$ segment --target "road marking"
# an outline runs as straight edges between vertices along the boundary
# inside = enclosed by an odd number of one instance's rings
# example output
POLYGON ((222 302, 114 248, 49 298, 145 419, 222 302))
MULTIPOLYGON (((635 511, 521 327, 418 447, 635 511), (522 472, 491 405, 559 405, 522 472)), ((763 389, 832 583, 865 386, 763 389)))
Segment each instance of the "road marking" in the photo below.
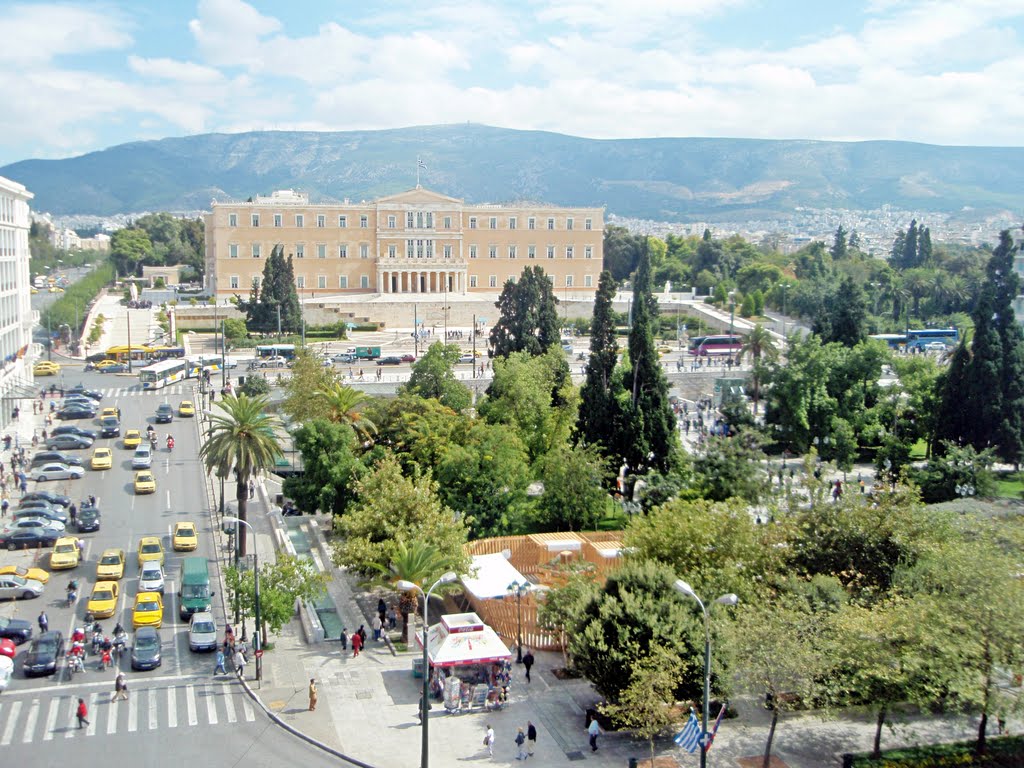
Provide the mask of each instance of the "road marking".
POLYGON ((129 732, 134 732, 137 730, 138 716, 138 708, 137 703, 139 696, 129 696, 128 729, 129 732))
POLYGON ((237 719, 234 706, 233 696, 229 693, 224 696, 224 701, 228 723, 233 724, 237 722, 237 719))
POLYGON ((106 731, 107 735, 115 734, 117 729, 119 712, 120 712, 119 702, 114 702, 112 700, 108 709, 108 721, 106 731))
POLYGON ((177 727, 177 716, 176 707, 175 688, 171 687, 167 687, 167 694, 168 720, 168 727, 173 728, 177 727))
POLYGON ((20 711, 22 702, 18 701, 12 704, 8 716, 7 725, 4 731, 2 738, 0 738, 0 745, 7 746, 11 743, 17 722, 17 718, 20 711))
POLYGON ((208 721, 211 725, 216 725, 218 721, 213 692, 209 684, 204 686, 206 697, 208 721))
POLYGON ((196 709, 195 693, 193 684, 186 686, 186 698, 188 722, 190 727, 197 725, 198 721, 196 709))
POLYGON ((87 726, 86 733, 87 736, 94 736, 96 732, 97 716, 98 718, 97 702, 100 695, 96 692, 89 695, 88 712, 89 722, 87 726))
POLYGON ((68 713, 68 720, 69 724, 65 731, 65 738, 68 739, 73 738, 77 729, 77 701, 75 697, 69 696, 70 697, 65 697, 69 704, 68 713))
MULTIPOLYGON (((8 690, 3 693, 4 700, 13 700, 19 696, 36 696, 40 694, 66 690, 66 686, 62 683, 54 685, 18 690, 8 690)), ((176 674, 144 679, 147 684, 151 684, 173 682, 182 683, 189 680, 200 682, 209 678, 207 674, 176 674)), ((110 681, 96 681, 76 683, 76 689, 109 688, 110 681)))
POLYGON ((148 726, 150 730, 155 730, 158 726, 157 693, 155 688, 150 688, 148 691, 148 712, 149 716, 148 721, 148 726))
POLYGON ((255 722, 255 713, 253 708, 250 703, 248 697, 242 697, 243 711, 247 722, 255 722))
POLYGON ((43 738, 44 741, 49 741, 52 739, 58 713, 62 697, 54 697, 50 702, 45 723, 45 728, 43 738))
POLYGON ((38 718, 40 707, 40 703, 38 699, 34 699, 31 703, 28 715, 26 721, 23 734, 22 743, 31 743, 38 718))

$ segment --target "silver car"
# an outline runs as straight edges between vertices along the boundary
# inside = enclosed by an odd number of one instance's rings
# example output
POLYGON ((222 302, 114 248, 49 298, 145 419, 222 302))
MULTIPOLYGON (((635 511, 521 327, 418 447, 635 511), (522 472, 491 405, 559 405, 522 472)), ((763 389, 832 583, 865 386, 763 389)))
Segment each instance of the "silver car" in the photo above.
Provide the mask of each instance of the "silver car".
POLYGON ((131 463, 132 469, 147 469, 151 468, 152 460, 152 453, 151 448, 147 445, 141 445, 136 448, 131 463))
POLYGON ((164 574, 161 565, 155 561, 144 561, 139 574, 139 581, 138 590, 140 591, 164 593, 165 588, 164 579, 164 574))
POLYGON ((59 521, 38 515, 32 516, 21 516, 16 518, 6 526, 7 529, 28 528, 42 528, 61 533, 65 530, 65 524, 59 521))
POLYGON ((84 477, 84 469, 80 467, 54 463, 47 463, 31 471, 31 479, 37 481, 77 479, 84 477))
POLYGON ((42 583, 36 580, 25 578, 12 574, 0 576, 0 599, 29 599, 36 598, 42 595, 44 587, 42 583))

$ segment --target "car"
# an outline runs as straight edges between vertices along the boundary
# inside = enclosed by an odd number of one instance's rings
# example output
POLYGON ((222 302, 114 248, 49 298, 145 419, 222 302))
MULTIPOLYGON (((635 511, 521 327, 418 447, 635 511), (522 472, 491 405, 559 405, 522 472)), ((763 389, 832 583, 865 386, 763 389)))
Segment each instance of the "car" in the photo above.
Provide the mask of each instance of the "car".
POLYGON ((83 395, 65 395, 61 405, 63 406, 78 405, 89 408, 96 408, 96 402, 89 398, 83 395))
POLYGON ((178 413, 179 417, 195 417, 195 407, 193 402, 188 400, 184 400, 179 403, 178 413))
POLYGON ((64 523, 48 519, 44 517, 36 515, 32 515, 13 519, 4 527, 7 529, 41 528, 55 531, 59 534, 63 532, 65 528, 64 523))
POLYGON ((74 394, 80 394, 98 402, 102 400, 104 396, 102 393, 96 390, 88 389, 81 383, 79 383, 68 390, 69 393, 74 394))
POLYGON ((101 372, 123 364, 115 360, 104 359, 94 362, 94 369, 101 372))
POLYGON ((142 441, 141 431, 136 429, 126 430, 124 436, 123 443, 124 449, 133 449, 139 446, 142 441))
POLYGON ((475 363, 475 356, 471 353, 463 353, 459 358, 457 362, 462 364, 467 363, 475 363))
POLYGON ((196 525, 192 522, 183 521, 175 523, 172 535, 172 546, 175 551, 193 551, 197 549, 198 541, 198 535, 196 525))
POLYGON ((94 449, 90 462, 92 470, 103 470, 112 469, 113 463, 113 453, 111 449, 106 447, 103 447, 94 449))
POLYGON ((12 640, 4 638, 0 638, 0 657, 5 657, 12 660, 14 659, 17 653, 16 645, 12 640))
POLYGON ((142 591, 157 592, 163 595, 165 587, 165 579, 163 569, 161 563, 156 561, 147 561, 142 563, 142 565, 139 575, 138 589, 142 591))
POLYGON ((135 451, 131 463, 132 469, 147 469, 151 467, 152 461, 152 453, 151 448, 147 445, 139 445, 135 451))
POLYGON ((925 351, 929 351, 944 352, 947 348, 945 343, 940 341, 932 341, 925 344, 923 348, 925 351))
POLYGON ((137 562, 141 569, 143 563, 153 561, 157 562, 162 566, 164 562, 164 550, 160 538, 155 536, 143 536, 139 542, 137 556, 137 562))
POLYGON ((46 547, 54 546, 55 542, 59 539, 59 534, 54 530, 38 527, 0 531, 0 546, 12 551, 19 549, 46 547))
POLYGON ((14 672, 14 663, 13 659, 5 656, 0 656, 0 692, 4 691, 8 688, 14 672))
POLYGON ((33 626, 29 621, 4 617, 0 617, 0 638, 8 639, 12 641, 15 645, 19 645, 29 640, 32 634, 33 626))
POLYGON ((163 602, 160 594, 153 592, 141 592, 136 595, 132 616, 133 630, 145 626, 150 626, 158 628, 162 626, 163 614, 163 602))
POLYGON ((174 411, 171 405, 167 403, 162 403, 157 407, 155 418, 156 423, 172 423, 174 411))
POLYGON ((84 475, 84 469, 79 466, 69 466, 65 464, 49 463, 32 470, 30 476, 33 480, 41 482, 51 480, 81 479, 84 475))
POLYGON ((85 505, 77 512, 75 523, 76 532, 94 532, 100 530, 100 511, 97 507, 89 505, 85 505))
POLYGON ((147 470, 141 470, 135 474, 134 483, 134 491, 136 495, 155 493, 156 489, 156 482, 155 477, 151 471, 147 470))
POLYGON ((87 604, 87 611, 92 613, 96 619, 109 618, 115 613, 119 596, 119 584, 115 581, 98 581, 94 586, 87 604))
POLYGON ((93 443, 93 439, 78 435, 68 434, 62 434, 48 438, 45 444, 48 450, 77 450, 91 447, 93 443))
POLYGON ((391 365, 399 365, 402 361, 400 357, 394 356, 388 356, 377 359, 376 363, 378 366, 391 365))
POLYGON ((153 626, 139 626, 136 631, 131 653, 131 668, 136 671, 150 670, 160 666, 161 660, 162 641, 158 629, 153 626))
POLYGON ((105 407, 99 411, 99 418, 102 419, 107 417, 111 417, 120 418, 120 409, 116 407, 105 407))
POLYGON ((96 365, 95 368, 99 373, 120 373, 127 372, 128 368, 127 364, 113 361, 109 361, 105 366, 101 363, 96 365))
POLYGON ((30 470, 42 465, 54 463, 81 467, 82 463, 81 457, 63 452, 55 451, 44 451, 34 455, 30 465, 30 470))
POLYGON ((338 353, 331 358, 333 362, 338 363, 354 363, 356 359, 355 355, 350 353, 338 353))
POLYGON ((70 497, 48 491, 42 491, 38 490, 26 494, 21 497, 21 504, 23 505, 29 501, 41 500, 52 505, 66 508, 70 506, 71 502, 70 497))
POLYGON ((49 293, 62 293, 64 292, 64 288, 57 286, 52 286, 48 289, 49 293))
POLYGON ((96 413, 95 408, 85 407, 84 405, 75 403, 62 408, 55 414, 57 419, 64 420, 70 420, 91 419, 95 417, 96 413))
POLYGON ((57 670, 59 661, 64 655, 64 637, 59 631, 51 630, 41 634, 32 641, 23 661, 23 671, 26 677, 34 677, 54 674, 57 670))
POLYGON ((86 429, 76 425, 59 425, 50 431, 50 437, 65 434, 71 434, 93 439, 94 440, 98 438, 100 433, 95 430, 86 429))
POLYGON ((97 564, 96 571, 96 581, 111 580, 118 580, 123 578, 126 559, 124 550, 116 548, 108 548, 103 551, 97 564))
POLYGON ((33 367, 33 375, 40 376, 57 375, 60 371, 61 368, 59 364, 48 361, 37 361, 33 367))
POLYGON ((79 565, 80 559, 79 538, 72 536, 64 536, 57 539, 54 544, 50 557, 50 570, 63 570, 75 568, 79 565))
POLYGON ((0 577, 0 599, 29 599, 36 598, 42 595, 44 589, 44 585, 36 580, 28 579, 15 575, 4 575, 0 577))
POLYGON ((121 432, 121 427, 119 419, 115 416, 106 416, 100 418, 100 434, 105 438, 115 438, 120 436, 121 432))
POLYGON ((284 356, 271 356, 269 357, 261 358, 259 364, 259 368, 273 368, 286 367, 289 361, 284 356))
POLYGON ((40 506, 46 502, 28 502, 28 506, 21 506, 13 512, 12 518, 17 519, 34 516, 38 517, 42 517, 52 521, 59 522, 66 526, 68 522, 68 516, 64 509, 59 507, 55 508, 51 506, 40 506))
POLYGON ((407 354, 402 355, 400 359, 404 363, 415 363, 416 359, 415 355, 407 353, 407 354))
POLYGON ((188 633, 190 650, 194 651, 215 650, 218 644, 218 632, 216 623, 211 612, 203 611, 192 614, 188 633))
POLYGON ((20 577, 37 581, 45 585, 49 581, 50 575, 46 570, 35 567, 27 567, 15 565, 8 565, 0 567, 0 575, 16 575, 20 577))

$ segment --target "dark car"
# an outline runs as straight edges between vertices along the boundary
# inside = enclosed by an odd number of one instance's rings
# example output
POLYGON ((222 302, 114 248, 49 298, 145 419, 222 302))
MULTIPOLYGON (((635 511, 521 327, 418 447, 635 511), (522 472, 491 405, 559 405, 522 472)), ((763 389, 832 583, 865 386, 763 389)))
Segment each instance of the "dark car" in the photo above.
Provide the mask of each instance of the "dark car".
POLYGON ((105 374, 108 373, 122 373, 128 371, 128 366, 124 363, 116 363, 114 364, 97 369, 99 373, 105 374))
POLYGON ((19 508, 13 514, 13 519, 17 520, 29 517, 37 517, 42 518, 63 524, 66 526, 68 522, 68 515, 61 509, 34 507, 28 508, 19 508))
POLYGON ((163 403, 158 406, 156 413, 156 423, 169 423, 173 421, 174 409, 169 403, 163 403))
POLYGON ((402 358, 395 356, 389 356, 380 358, 376 362, 377 366, 390 365, 398 365, 402 363, 402 358))
POLYGON ((96 413, 95 408, 88 408, 74 404, 63 408, 56 413, 56 417, 61 420, 67 420, 90 419, 95 417, 96 413))
POLYGON ((78 394, 83 395, 97 402, 101 401, 103 399, 103 395, 98 391, 85 388, 83 384, 79 383, 67 391, 72 394, 78 394))
POLYGON ((72 503, 69 497, 48 491, 34 491, 21 496, 21 506, 25 506, 26 503, 32 501, 42 501, 54 506, 58 506, 66 508, 72 503))
POLYGON ((78 533, 93 532, 100 530, 100 511, 97 507, 91 506, 84 506, 77 512, 76 519, 76 529, 78 533))
POLYGON ((100 435, 105 438, 114 437, 119 437, 121 433, 121 427, 119 419, 114 416, 108 416, 102 418, 100 422, 100 435))
POLYGON ((39 527, 31 527, 29 528, 13 528, 0 531, 0 547, 5 547, 9 550, 44 547, 48 548, 53 546, 60 535, 57 531, 51 529, 39 527))
POLYGON ((9 619, 5 617, 0 617, 0 638, 12 640, 16 645, 20 645, 30 639, 32 632, 32 624, 27 621, 19 619, 9 619))
POLYGON ((88 429, 75 425, 61 425, 52 429, 50 433, 51 437, 60 435, 69 434, 89 438, 94 440, 98 438, 99 434, 96 430, 88 429))
POLYGON ((64 640, 62 634, 58 631, 48 631, 37 636, 31 643, 29 650, 25 655, 23 662, 23 670, 26 677, 32 677, 50 675, 54 674, 57 670, 58 663, 64 652, 64 640))
POLYGON ((93 439, 77 435, 63 434, 49 438, 46 442, 47 449, 52 450, 71 450, 88 448, 93 445, 93 439))
POLYGON ((58 451, 44 451, 33 455, 29 469, 33 469, 41 465, 51 463, 61 463, 70 466, 82 466, 83 463, 80 457, 58 451))
POLYGON ((161 638, 158 630, 154 627, 144 627, 137 629, 131 654, 131 669, 136 670, 152 670, 161 665, 161 638))

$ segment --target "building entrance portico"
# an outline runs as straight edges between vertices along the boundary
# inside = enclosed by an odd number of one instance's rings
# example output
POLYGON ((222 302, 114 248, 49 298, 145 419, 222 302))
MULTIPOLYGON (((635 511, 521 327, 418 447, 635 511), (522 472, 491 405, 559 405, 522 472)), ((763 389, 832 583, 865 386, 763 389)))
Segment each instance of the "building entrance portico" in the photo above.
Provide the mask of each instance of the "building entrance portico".
POLYGON ((395 268, 390 266, 379 269, 377 275, 377 294, 392 294, 417 293, 428 294, 443 293, 464 294, 466 290, 466 267, 455 267, 435 268, 431 267, 395 268))

